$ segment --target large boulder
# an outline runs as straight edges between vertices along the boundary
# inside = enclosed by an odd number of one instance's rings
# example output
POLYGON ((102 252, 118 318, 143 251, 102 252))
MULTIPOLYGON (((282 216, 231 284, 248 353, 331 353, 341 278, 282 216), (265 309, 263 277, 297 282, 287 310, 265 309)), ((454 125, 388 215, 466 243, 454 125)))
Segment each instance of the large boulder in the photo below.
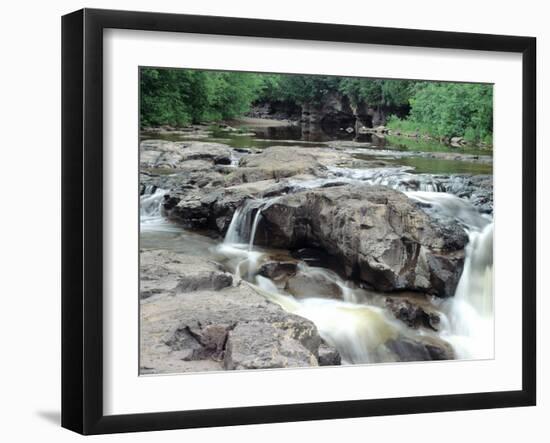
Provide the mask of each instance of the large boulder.
POLYGON ((268 368, 318 366, 319 350, 321 340, 316 327, 311 321, 286 312, 279 306, 269 301, 242 281, 239 286, 224 289, 220 291, 203 290, 172 295, 162 294, 141 301, 141 316, 140 365, 142 373, 158 373, 229 369, 268 368))
POLYGON ((345 272, 348 277, 359 279, 378 290, 385 291, 411 290, 429 293, 444 297, 453 295, 462 272, 464 257, 464 247, 467 241, 466 233, 456 225, 445 225, 432 218, 402 193, 383 186, 355 185, 346 185, 306 191, 280 197, 263 211, 263 216, 256 234, 256 242, 276 247, 295 249, 307 247, 319 247, 336 256, 344 263, 345 272))
POLYGON ((224 234, 225 233, 237 208, 242 205, 244 201, 253 197, 245 191, 238 189, 226 189, 222 187, 215 187, 207 189, 192 187, 188 189, 178 189, 170 191, 166 196, 163 206, 167 217, 187 228, 202 230, 209 230, 224 234))

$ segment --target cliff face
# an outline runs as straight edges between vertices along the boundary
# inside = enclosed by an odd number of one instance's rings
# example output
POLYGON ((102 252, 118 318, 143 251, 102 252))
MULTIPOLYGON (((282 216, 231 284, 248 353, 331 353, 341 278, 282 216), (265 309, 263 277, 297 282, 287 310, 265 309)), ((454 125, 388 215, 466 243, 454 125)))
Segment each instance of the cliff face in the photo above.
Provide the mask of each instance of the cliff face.
POLYGON ((330 133, 338 131, 358 132, 362 128, 371 128, 386 124, 388 118, 391 114, 404 115, 409 111, 406 107, 372 106, 365 102, 354 104, 347 96, 337 92, 326 93, 322 103, 312 102, 299 104, 282 101, 268 101, 256 103, 248 115, 252 117, 300 121, 304 126, 313 125, 321 127, 325 132, 330 133))

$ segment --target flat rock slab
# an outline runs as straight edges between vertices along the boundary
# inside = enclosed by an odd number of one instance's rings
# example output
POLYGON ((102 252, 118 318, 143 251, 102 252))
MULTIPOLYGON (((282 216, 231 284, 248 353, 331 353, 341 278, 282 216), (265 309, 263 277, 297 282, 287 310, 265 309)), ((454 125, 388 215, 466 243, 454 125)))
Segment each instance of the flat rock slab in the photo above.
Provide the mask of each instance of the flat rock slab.
POLYGON ((317 176, 324 175, 326 168, 317 159, 313 154, 309 153, 307 149, 294 149, 284 146, 276 146, 267 148, 258 154, 253 154, 242 158, 239 163, 239 167, 235 174, 238 174, 243 182, 249 182, 290 177, 301 174, 309 174, 317 176))
POLYGON ((233 281, 232 275, 224 270, 218 263, 198 257, 185 255, 163 250, 141 250, 140 255, 140 298, 144 299, 157 294, 169 294, 209 289, 218 290, 230 286, 233 281))
POLYGON ((232 158, 232 149, 227 145, 216 143, 197 141, 186 141, 174 142, 163 140, 143 140, 140 144, 140 168, 173 169, 186 169, 186 161, 195 161, 200 160, 209 162, 212 165, 227 165, 231 164, 232 158))

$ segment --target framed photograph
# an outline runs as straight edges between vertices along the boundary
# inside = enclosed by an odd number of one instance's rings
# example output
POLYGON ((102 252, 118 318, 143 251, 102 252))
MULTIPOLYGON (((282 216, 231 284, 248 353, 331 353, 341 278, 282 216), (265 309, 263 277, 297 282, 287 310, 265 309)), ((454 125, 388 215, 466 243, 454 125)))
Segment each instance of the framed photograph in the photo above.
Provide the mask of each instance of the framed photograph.
POLYGON ((93 434, 523 406, 536 404, 536 289, 535 38, 217 17, 84 9, 62 17, 62 254, 62 426, 83 434, 93 434))

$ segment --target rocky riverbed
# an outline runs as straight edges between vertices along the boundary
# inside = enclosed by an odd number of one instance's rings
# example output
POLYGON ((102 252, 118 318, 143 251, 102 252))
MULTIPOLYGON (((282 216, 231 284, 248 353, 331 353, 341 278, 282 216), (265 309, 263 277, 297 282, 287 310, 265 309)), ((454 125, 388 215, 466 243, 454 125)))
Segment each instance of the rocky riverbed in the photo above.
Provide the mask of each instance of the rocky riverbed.
POLYGON ((424 152, 393 150, 355 141, 337 140, 318 142, 282 139, 242 145, 240 138, 256 139, 252 130, 198 127, 177 131, 149 131, 140 143, 140 213, 141 217, 140 286, 140 369, 142 374, 316 366, 345 364, 491 357, 492 339, 486 333, 492 320, 492 309, 486 306, 493 293, 486 280, 492 272, 492 174, 419 172, 403 160, 408 158, 460 162, 465 165, 491 165, 491 156, 456 152, 424 152))

